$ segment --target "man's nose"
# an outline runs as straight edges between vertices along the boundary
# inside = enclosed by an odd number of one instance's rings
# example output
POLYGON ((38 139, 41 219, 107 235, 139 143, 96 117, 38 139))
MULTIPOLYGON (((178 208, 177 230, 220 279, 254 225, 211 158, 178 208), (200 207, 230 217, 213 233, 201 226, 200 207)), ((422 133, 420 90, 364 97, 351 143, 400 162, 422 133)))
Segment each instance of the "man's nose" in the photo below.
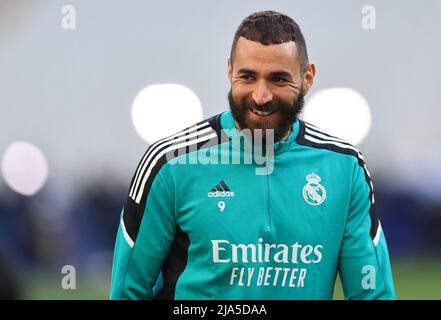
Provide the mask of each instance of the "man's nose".
POLYGON ((267 85, 265 81, 262 81, 258 82, 256 87, 253 91, 252 97, 256 104, 258 105, 262 105, 271 101, 272 101, 273 97, 273 96, 267 85))

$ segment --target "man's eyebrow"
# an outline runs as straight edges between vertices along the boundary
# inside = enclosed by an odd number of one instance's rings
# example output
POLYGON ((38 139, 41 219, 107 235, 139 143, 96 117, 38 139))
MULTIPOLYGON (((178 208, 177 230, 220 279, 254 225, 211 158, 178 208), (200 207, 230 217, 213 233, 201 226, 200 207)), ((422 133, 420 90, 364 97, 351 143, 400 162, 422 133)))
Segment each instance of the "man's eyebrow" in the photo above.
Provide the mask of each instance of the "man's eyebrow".
POLYGON ((245 74, 256 75, 256 72, 250 69, 246 68, 241 68, 238 70, 238 74, 245 74))
POLYGON ((290 78, 292 77, 290 73, 286 71, 281 70, 279 71, 271 72, 270 75, 272 77, 290 78))
MULTIPOLYGON (((272 72, 270 74, 271 77, 275 77, 290 78, 292 77, 291 73, 288 72, 283 70, 280 70, 272 72)), ((238 74, 256 75, 258 73, 248 68, 241 68, 238 70, 238 74)))

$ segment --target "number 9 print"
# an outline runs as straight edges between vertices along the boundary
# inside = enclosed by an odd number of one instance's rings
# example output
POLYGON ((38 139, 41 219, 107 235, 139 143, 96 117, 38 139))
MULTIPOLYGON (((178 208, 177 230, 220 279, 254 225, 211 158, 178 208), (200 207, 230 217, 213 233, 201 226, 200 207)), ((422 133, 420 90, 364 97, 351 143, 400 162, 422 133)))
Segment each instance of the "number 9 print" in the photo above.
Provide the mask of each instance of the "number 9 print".
POLYGON ((218 203, 218 207, 220 210, 220 212, 223 212, 225 208, 225 202, 223 201, 219 201, 218 203))

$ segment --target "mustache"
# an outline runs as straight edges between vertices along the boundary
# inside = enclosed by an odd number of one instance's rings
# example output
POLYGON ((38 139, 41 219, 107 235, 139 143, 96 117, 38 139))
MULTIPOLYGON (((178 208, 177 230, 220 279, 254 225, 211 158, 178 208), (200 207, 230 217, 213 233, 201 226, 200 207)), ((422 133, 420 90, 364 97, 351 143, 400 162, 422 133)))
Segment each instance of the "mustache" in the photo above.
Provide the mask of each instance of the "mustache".
POLYGON ((274 102, 270 101, 266 103, 261 105, 257 104, 254 100, 252 100, 246 103, 246 107, 250 108, 255 109, 262 112, 271 112, 276 110, 277 108, 277 107, 274 102))

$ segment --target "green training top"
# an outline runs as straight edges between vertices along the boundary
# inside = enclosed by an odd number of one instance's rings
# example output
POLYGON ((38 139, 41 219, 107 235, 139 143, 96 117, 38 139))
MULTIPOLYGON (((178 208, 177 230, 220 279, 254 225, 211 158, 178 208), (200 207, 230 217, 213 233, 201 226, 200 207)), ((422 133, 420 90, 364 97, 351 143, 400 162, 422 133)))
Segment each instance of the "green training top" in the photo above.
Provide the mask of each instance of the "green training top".
POLYGON ((309 123, 296 119, 288 139, 276 143, 270 148, 247 148, 247 136, 235 129, 235 123, 230 110, 220 114, 151 145, 140 162, 131 183, 127 202, 123 209, 116 239, 110 294, 110 299, 332 299, 336 274, 340 273, 345 299, 395 299, 394 285, 385 237, 375 211, 375 201, 372 182, 362 155, 357 148, 343 140, 327 134, 309 123))

